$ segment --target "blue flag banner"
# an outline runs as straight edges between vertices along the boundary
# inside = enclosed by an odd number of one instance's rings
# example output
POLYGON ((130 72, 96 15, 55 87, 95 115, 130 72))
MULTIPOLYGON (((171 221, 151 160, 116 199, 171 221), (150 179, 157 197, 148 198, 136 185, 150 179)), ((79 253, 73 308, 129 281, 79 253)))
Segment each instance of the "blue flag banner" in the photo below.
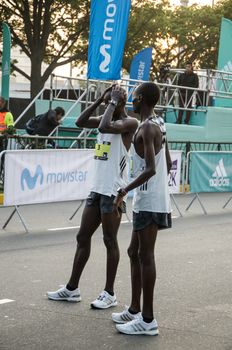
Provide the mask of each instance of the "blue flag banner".
POLYGON ((121 78, 121 69, 123 54, 127 31, 131 0, 91 0, 90 21, 89 49, 88 52, 88 79, 111 80, 117 80, 121 78))
MULTIPOLYGON (((152 48, 145 48, 135 55, 131 63, 130 70, 130 79, 141 80, 147 81, 149 80, 150 70, 152 58, 152 48)), ((131 102, 132 100, 132 96, 131 92, 134 88, 130 88, 128 101, 131 102)), ((134 85, 136 83, 130 82, 130 85, 134 85)))
MULTIPOLYGON (((222 18, 221 25, 219 45, 218 58, 218 64, 217 66, 218 70, 225 71, 232 73, 232 44, 231 46, 232 38, 232 21, 228 19, 224 18, 222 18)), ((224 107, 232 107, 232 103, 231 99, 219 97, 215 97, 215 106, 224 107)), ((225 81, 221 80, 222 79, 217 79, 217 90, 221 91, 225 91, 225 81)), ((227 83, 227 92, 228 90, 228 85, 231 85, 227 83)), ((231 76, 228 76, 228 79, 231 79, 231 76)), ((226 75, 223 76, 226 78, 226 75)), ((231 88, 230 91, 231 93, 231 88)))
POLYGON ((130 68, 130 79, 143 80, 147 81, 149 78, 151 64, 152 56, 152 48, 145 48, 135 55, 132 61, 130 68))
POLYGON ((232 152, 190 152, 190 173, 189 171, 190 188, 191 192, 195 193, 206 192, 232 192, 232 152))

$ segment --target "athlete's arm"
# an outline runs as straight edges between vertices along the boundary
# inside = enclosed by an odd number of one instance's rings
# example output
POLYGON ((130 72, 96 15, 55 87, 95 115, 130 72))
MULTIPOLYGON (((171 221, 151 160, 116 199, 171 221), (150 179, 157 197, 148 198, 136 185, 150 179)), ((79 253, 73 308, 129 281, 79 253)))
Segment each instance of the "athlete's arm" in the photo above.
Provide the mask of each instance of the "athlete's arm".
POLYGON ((98 128, 101 133, 121 134, 131 132, 131 133, 135 132, 138 126, 138 122, 137 119, 133 118, 129 118, 121 119, 116 121, 112 121, 113 115, 116 107, 112 104, 109 104, 101 120, 98 128))
POLYGON ((91 117, 92 113, 96 110, 96 108, 100 106, 100 104, 104 102, 104 99, 107 93, 109 93, 114 85, 112 85, 104 91, 102 95, 92 104, 82 112, 76 121, 76 125, 79 127, 90 128, 98 128, 99 125, 101 120, 101 117, 91 117))
POLYGON ((103 101, 103 97, 102 96, 99 98, 92 104, 82 112, 76 121, 76 123, 75 123, 77 127, 92 128, 98 128, 98 127, 100 123, 101 117, 91 117, 91 116, 96 109, 103 101))
POLYGON ((111 97, 112 101, 109 104, 103 116, 99 126, 99 132, 104 133, 121 134, 130 132, 134 133, 138 126, 138 121, 134 118, 126 118, 114 121, 112 120, 116 108, 118 109, 116 115, 121 113, 125 114, 124 107, 126 103, 127 97, 126 91, 116 84, 112 89, 111 93, 111 97))
POLYGON ((142 138, 144 147, 144 152, 145 168, 141 174, 132 182, 127 186, 125 187, 125 191, 128 192, 141 185, 145 182, 149 180, 156 172, 155 167, 155 159, 154 138, 154 130, 153 126, 149 123, 144 123, 140 130, 141 130, 141 134, 140 134, 142 138))
POLYGON ((172 162, 168 146, 168 142, 166 140, 166 146, 165 144, 166 148, 165 147, 166 157, 167 169, 168 175, 172 167, 172 162))

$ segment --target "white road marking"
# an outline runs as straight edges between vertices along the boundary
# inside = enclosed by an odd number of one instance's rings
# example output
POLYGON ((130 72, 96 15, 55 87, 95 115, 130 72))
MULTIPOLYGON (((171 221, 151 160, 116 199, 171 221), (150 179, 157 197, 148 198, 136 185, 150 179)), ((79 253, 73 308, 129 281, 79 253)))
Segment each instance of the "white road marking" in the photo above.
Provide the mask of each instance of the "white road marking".
POLYGON ((0 299, 0 304, 3 304, 15 301, 16 300, 6 299, 0 299))
MULTIPOLYGON (((46 230, 48 231, 52 231, 65 230, 74 229, 78 229, 81 227, 79 226, 71 226, 73 227, 69 226, 71 227, 65 227, 51 228, 46 230)), ((125 221, 121 221, 122 225, 124 223, 129 223, 129 221, 127 220, 125 221)))
POLYGON ((52 231, 63 230, 67 230, 71 229, 80 228, 80 226, 74 226, 72 227, 65 227, 51 228, 46 230, 48 231, 52 231))

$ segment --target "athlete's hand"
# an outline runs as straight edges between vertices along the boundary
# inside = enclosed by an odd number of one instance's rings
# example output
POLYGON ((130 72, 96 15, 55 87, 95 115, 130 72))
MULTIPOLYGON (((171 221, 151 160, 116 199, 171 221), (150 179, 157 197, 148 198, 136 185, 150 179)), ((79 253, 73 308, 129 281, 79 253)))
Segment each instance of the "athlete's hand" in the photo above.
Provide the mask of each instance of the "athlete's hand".
POLYGON ((123 198, 119 193, 115 198, 113 204, 113 212, 117 215, 115 216, 120 217, 119 207, 120 208, 121 208, 123 200, 123 198))
POLYGON ((104 101, 105 97, 107 94, 107 93, 111 93, 111 92, 113 88, 116 84, 114 84, 112 85, 105 90, 102 94, 101 96, 101 100, 104 101))
POLYGON ((119 103, 119 102, 123 102, 125 103, 127 99, 127 95, 125 90, 118 85, 114 85, 112 88, 111 95, 112 100, 114 100, 119 103))

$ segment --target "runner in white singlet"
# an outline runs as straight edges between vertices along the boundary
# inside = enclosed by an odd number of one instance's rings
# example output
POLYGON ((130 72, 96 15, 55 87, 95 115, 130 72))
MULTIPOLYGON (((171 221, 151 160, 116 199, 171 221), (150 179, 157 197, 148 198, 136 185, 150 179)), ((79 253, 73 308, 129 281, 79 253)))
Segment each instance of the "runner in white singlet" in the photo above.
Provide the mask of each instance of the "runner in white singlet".
POLYGON ((125 202, 121 203, 119 217, 113 210, 113 202, 116 195, 118 187, 124 187, 127 185, 128 167, 130 158, 128 153, 130 148, 134 133, 138 126, 138 121, 134 118, 128 117, 125 111, 125 106, 127 98, 125 90, 116 85, 106 90, 101 97, 96 100, 92 105, 82 112, 76 123, 78 127, 91 128, 98 128, 99 132, 95 149, 94 162, 95 166, 94 175, 94 183, 90 194, 87 199, 85 208, 82 215, 81 226, 77 235, 77 249, 74 259, 72 272, 69 281, 65 286, 54 292, 47 292, 48 298, 54 300, 80 301, 79 280, 90 255, 92 235, 102 223, 103 238, 107 253, 106 283, 103 292, 101 292, 98 298, 91 303, 91 308, 105 309, 117 305, 116 296, 114 292, 114 284, 119 258, 119 251, 117 239, 117 234, 121 219, 122 212, 125 212, 125 202), (99 117, 91 117, 96 108, 100 106, 104 101, 106 105, 105 113, 99 117))
POLYGON ((113 313, 112 318, 117 324, 116 326, 119 332, 130 334, 137 334, 158 335, 158 325, 153 314, 153 294, 156 277, 156 271, 154 255, 155 244, 158 230, 171 227, 171 213, 170 200, 168 188, 168 174, 172 165, 166 141, 166 131, 164 125, 161 120, 154 115, 153 109, 159 98, 159 88, 153 83, 143 83, 137 87, 133 95, 133 105, 134 111, 140 114, 141 123, 134 137, 134 148, 133 159, 134 175, 135 179, 124 188, 118 189, 118 194, 114 202, 116 212, 119 205, 120 206, 124 196, 131 190, 135 188, 133 202, 133 229, 131 241, 128 251, 131 265, 132 297, 130 307, 119 313, 113 313), (140 301, 141 293, 143 293, 143 300, 142 311, 140 307, 140 301))

